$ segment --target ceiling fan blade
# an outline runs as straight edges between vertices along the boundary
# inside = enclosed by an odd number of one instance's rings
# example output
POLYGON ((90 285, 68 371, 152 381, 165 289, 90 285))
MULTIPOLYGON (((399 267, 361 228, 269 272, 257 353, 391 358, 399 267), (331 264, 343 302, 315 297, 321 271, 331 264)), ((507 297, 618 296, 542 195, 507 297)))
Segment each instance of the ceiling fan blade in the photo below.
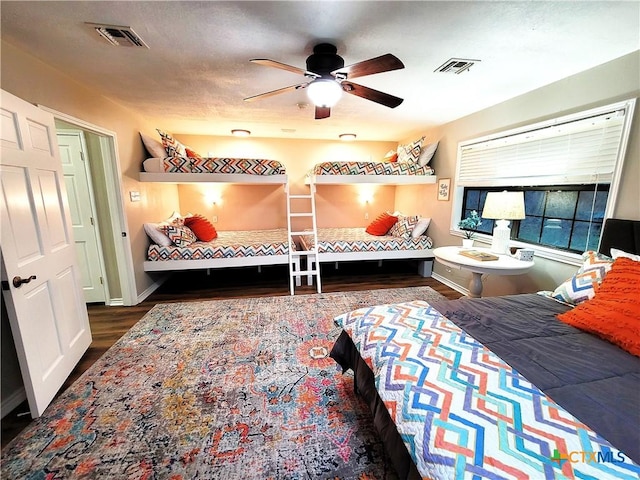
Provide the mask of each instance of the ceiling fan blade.
POLYGON ((353 64, 336 70, 331 72, 331 75, 335 76, 339 74, 346 74, 348 78, 354 78, 379 73, 396 70, 404 68, 404 64, 398 58, 391 54, 386 54, 381 56, 353 64))
POLYGON ((322 76, 319 74, 296 67, 269 59, 251 59, 250 62, 256 63, 261 65, 268 66, 280 69, 312 78, 318 78, 322 76))
POLYGON ((283 63, 268 59, 251 59, 250 62, 256 63, 261 65, 268 66, 288 71, 294 73, 305 75, 306 71, 300 68, 288 65, 283 63))
POLYGON ((351 94, 367 99, 386 106, 390 108, 394 108, 400 105, 403 101, 403 99, 377 90, 357 84, 348 81, 344 81, 340 84, 345 92, 351 94))
POLYGON ((287 91, 291 91, 308 87, 309 82, 299 84, 290 86, 267 92, 250 97, 244 98, 244 101, 252 101, 260 99, 265 98, 287 92, 287 91))
POLYGON ((330 117, 330 113, 331 111, 330 107, 326 107, 316 106, 315 109, 315 119, 321 119, 330 117))

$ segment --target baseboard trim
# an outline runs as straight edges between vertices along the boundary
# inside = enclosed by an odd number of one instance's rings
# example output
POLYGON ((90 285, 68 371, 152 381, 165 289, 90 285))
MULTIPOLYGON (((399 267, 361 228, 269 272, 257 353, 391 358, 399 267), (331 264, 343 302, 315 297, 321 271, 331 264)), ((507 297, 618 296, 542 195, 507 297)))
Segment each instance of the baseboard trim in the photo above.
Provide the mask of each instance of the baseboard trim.
POLYGON ((108 306, 124 306, 124 299, 122 298, 113 298, 109 300, 108 306))
POLYGON ((165 283, 171 274, 169 272, 168 274, 164 274, 158 278, 155 282, 142 292, 137 298, 137 303, 141 303, 143 301, 148 297, 164 283, 165 283))
POLYGON ((453 282, 447 278, 440 275, 433 271, 431 277, 440 282, 466 296, 469 296, 469 290, 464 288, 457 284, 453 282))
POLYGON ((10 413, 22 403, 27 398, 25 388, 21 387, 0 402, 0 418, 3 418, 10 413))

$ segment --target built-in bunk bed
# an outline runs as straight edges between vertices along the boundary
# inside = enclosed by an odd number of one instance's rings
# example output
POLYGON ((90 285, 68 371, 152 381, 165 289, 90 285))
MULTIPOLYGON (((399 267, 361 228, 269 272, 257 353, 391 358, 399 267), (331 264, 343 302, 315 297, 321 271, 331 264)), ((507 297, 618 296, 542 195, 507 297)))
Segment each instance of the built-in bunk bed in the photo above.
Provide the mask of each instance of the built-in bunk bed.
MULTIPOLYGON (((191 241, 183 242, 179 231, 174 234, 179 242, 164 240, 162 230, 158 236, 156 230, 164 226, 160 224, 145 224, 145 230, 152 240, 147 252, 147 259, 144 263, 144 270, 149 272, 223 268, 288 264, 290 243, 288 232, 285 228, 243 231, 216 231, 217 237, 209 241, 191 241)), ((143 162, 144 172, 140 173, 140 182, 191 183, 225 183, 245 185, 283 185, 283 192, 287 185, 287 176, 285 168, 280 162, 274 160, 237 158, 209 158, 174 155, 167 157, 152 157, 143 162)), ((294 269, 299 269, 299 265, 294 265, 294 269)))
POLYGON ((330 354, 344 369, 353 369, 356 390, 370 407, 387 452, 400 478, 425 478, 638 479, 640 475, 640 311, 637 302, 640 279, 640 221, 610 219, 605 222, 599 252, 584 252, 582 268, 551 292, 476 299, 442 300, 429 304, 421 299, 397 305, 370 306, 336 317, 336 321, 343 329, 330 354))
MULTIPOLYGON (((371 260, 417 260, 419 264, 418 271, 423 276, 430 276, 433 264, 432 239, 425 233, 430 219, 421 219, 416 216, 402 215, 396 213, 397 222, 385 235, 368 233, 367 228, 321 228, 317 229, 318 247, 318 259, 320 263, 371 260)), ((350 161, 335 161, 318 163, 307 176, 305 181, 313 190, 318 185, 352 185, 357 184, 396 185, 424 185, 437 183, 434 169, 428 165, 437 147, 437 143, 422 147, 422 140, 406 146, 400 145, 397 152, 405 152, 396 159, 393 151, 387 154, 387 161, 374 162, 350 161)), ((314 250, 313 236, 299 236, 299 241, 303 250, 314 250)), ((312 269, 315 263, 312 259, 312 269)))

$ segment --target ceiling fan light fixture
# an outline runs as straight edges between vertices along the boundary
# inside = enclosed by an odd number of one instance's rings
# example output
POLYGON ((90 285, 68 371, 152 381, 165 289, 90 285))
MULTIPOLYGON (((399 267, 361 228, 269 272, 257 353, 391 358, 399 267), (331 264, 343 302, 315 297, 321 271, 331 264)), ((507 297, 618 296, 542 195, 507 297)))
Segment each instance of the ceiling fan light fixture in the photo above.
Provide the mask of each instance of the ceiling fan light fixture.
POLYGON ((249 130, 243 129, 234 129, 232 130, 231 131, 232 135, 242 137, 246 137, 250 136, 251 132, 249 130))
POLYGON ((353 133, 345 133, 339 135, 339 138, 344 141, 352 141, 356 139, 357 135, 353 133))
POLYGON ((317 79, 311 82, 307 88, 307 95, 315 106, 329 108, 333 107, 340 99, 342 92, 341 86, 334 79, 317 79))

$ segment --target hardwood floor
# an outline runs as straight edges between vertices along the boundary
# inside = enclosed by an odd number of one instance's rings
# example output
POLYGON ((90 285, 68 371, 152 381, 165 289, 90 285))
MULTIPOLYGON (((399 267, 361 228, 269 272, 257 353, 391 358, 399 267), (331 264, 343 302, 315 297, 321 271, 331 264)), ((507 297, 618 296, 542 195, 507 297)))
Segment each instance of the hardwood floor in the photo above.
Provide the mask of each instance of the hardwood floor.
MULTIPOLYGON (((260 272, 255 269, 227 269, 215 271, 209 276, 203 271, 181 272, 173 274, 171 278, 143 302, 133 307, 109 307, 102 305, 89 305, 88 310, 93 342, 60 391, 61 393, 76 380, 123 335, 157 303, 181 302, 249 297, 289 295, 287 266, 267 266, 260 272)), ((337 271, 333 265, 323 265, 321 275, 323 292, 350 291, 418 286, 428 286, 450 299, 461 298, 460 293, 431 278, 420 277, 417 273, 417 263, 402 261, 389 261, 380 266, 375 262, 362 262, 340 265, 337 271)), ((31 422, 26 401, 1 420, 1 442, 3 447, 31 422)), ((296 295, 317 293, 315 286, 296 287, 296 295)))

